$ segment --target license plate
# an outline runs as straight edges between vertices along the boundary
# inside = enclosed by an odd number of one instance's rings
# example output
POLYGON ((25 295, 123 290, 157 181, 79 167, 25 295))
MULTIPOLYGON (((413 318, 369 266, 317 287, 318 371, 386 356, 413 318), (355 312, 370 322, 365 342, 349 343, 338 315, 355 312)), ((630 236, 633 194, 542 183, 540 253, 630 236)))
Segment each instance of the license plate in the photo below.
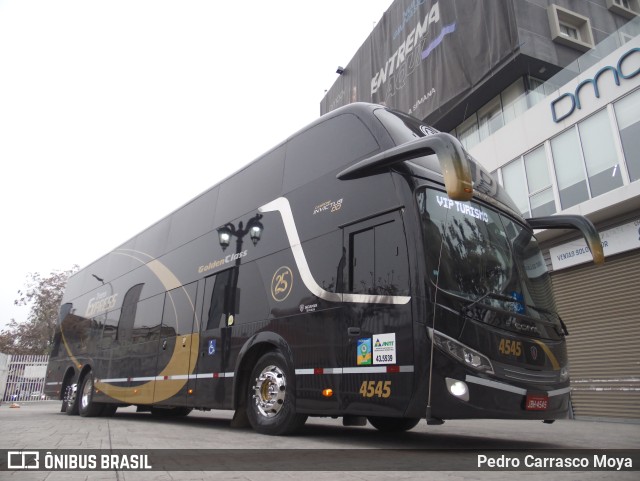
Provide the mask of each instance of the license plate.
POLYGON ((525 408, 526 410, 541 411, 547 410, 548 406, 548 395, 527 395, 526 399, 525 408))

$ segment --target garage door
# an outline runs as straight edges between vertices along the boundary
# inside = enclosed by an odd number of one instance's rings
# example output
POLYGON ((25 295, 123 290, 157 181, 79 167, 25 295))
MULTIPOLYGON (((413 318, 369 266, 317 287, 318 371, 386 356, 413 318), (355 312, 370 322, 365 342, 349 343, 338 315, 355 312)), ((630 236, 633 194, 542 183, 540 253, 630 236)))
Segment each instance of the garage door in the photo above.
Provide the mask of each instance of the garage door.
POLYGON ((598 266, 590 264, 555 272, 552 276, 559 313, 567 325, 570 334, 567 339, 571 375, 573 408, 576 417, 596 417, 640 419, 640 251, 608 257, 604 265, 598 266))

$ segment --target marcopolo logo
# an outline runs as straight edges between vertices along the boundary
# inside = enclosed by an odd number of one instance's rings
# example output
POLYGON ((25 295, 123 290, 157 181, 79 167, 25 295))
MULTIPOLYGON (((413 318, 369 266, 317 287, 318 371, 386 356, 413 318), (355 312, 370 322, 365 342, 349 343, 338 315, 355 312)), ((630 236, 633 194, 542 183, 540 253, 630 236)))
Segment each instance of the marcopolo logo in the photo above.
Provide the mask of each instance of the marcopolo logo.
POLYGON ((627 80, 632 78, 640 74, 640 48, 633 48, 624 53, 618 60, 616 67, 610 66, 606 66, 597 71, 593 78, 584 80, 578 84, 573 93, 568 92, 561 95, 550 103, 553 121, 557 123, 567 118, 577 109, 581 110, 580 94, 583 88, 590 83, 593 87, 595 98, 600 98, 600 93, 598 85, 599 78, 606 72, 610 72, 609 78, 612 78, 616 85, 620 87, 620 79, 627 80))

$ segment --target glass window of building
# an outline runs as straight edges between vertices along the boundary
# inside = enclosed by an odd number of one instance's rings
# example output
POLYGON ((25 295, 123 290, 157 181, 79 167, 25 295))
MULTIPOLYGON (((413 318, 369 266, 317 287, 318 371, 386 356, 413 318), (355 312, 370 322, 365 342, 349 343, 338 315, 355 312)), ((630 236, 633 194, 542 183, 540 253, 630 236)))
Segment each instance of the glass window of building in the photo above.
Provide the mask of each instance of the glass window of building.
POLYGON ((478 127, 480 140, 483 140, 498 130, 504 125, 500 95, 498 95, 478 110, 478 127))
POLYGON ((575 39, 579 40, 580 36, 578 30, 574 27, 567 24, 561 23, 560 22, 559 27, 560 33, 565 36, 575 39))
POLYGON ((563 210, 589 199, 589 194, 587 184, 585 177, 584 166, 581 158, 579 141, 576 129, 572 128, 550 140, 561 204, 563 210))
POLYGON ((503 109, 504 121, 505 124, 513 120, 527 109, 523 78, 519 78, 501 93, 501 97, 503 109))
POLYGON ((515 203, 521 214, 526 217, 530 215, 528 202, 527 187, 521 158, 518 159, 502 167, 502 175, 504 187, 507 193, 515 203))
POLYGON ((548 95, 545 92, 544 82, 536 78, 529 76, 528 78, 529 90, 527 94, 528 107, 531 108, 546 97, 548 95))
POLYGON ((614 107, 627 168, 632 182, 640 179, 640 89, 615 102, 614 107))
POLYGON ((550 215, 556 212, 555 203, 551 182, 549 174, 544 145, 532 151, 524 156, 524 160, 531 211, 531 216, 536 217, 550 215))
POLYGON ((607 110, 601 111, 581 122, 578 125, 589 182, 591 196, 595 197, 623 185, 610 122, 607 110))
POLYGON ((467 150, 471 149, 475 145, 480 141, 478 129, 477 117, 475 113, 467 119, 459 126, 457 128, 458 137, 460 141, 467 150))

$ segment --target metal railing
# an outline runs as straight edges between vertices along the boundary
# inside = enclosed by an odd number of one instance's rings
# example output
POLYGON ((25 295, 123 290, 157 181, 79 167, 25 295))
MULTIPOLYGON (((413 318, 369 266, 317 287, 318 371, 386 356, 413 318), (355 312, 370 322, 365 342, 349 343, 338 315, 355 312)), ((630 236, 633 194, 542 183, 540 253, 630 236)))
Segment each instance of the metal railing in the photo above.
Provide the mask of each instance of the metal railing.
POLYGON ((4 355, 0 354, 0 393, 2 393, 2 402, 33 402, 48 399, 44 394, 44 389, 47 366, 49 355, 4 355))

